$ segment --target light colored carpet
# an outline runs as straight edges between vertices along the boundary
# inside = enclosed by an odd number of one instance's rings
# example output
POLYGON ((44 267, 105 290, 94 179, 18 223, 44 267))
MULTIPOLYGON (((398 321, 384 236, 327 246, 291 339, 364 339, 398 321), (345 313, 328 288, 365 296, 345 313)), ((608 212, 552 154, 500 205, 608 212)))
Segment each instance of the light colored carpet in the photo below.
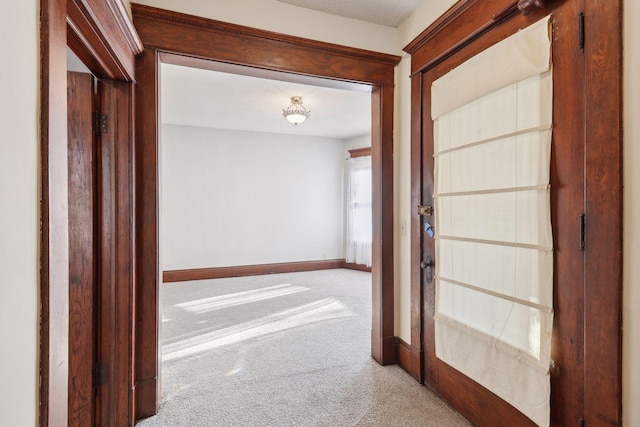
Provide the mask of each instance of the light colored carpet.
POLYGON ((161 289, 162 311, 162 402, 159 414, 140 422, 139 427, 166 426, 432 426, 469 426, 468 422, 397 366, 381 367, 370 356, 371 310, 371 273, 339 269, 311 272, 163 284, 161 289))

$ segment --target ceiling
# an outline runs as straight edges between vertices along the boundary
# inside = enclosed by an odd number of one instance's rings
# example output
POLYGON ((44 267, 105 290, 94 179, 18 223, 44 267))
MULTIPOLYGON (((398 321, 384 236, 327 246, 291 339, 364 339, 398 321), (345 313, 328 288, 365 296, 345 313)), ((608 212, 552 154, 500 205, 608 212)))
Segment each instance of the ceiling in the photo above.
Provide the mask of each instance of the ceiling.
MULTIPOLYGON (((168 124, 273 133, 307 135, 344 139, 371 133, 371 95, 368 86, 350 84, 349 90, 275 80, 273 74, 268 78, 250 77, 245 75, 187 67, 163 63, 161 70, 161 122, 168 124), (291 96, 303 96, 303 105, 312 112, 310 118, 296 127, 286 121, 282 114, 283 110, 289 106, 291 96)), ((278 78, 294 78, 289 75, 279 73, 278 78)))
MULTIPOLYGON (((247 71, 222 69, 213 70, 186 67, 164 63, 161 72, 161 123, 180 125, 261 132, 318 136, 344 139, 371 133, 371 101, 370 88, 354 85, 337 89, 326 80, 302 81, 300 77, 282 73, 259 77, 243 75, 247 71), (290 96, 303 96, 304 106, 311 111, 310 119, 297 126, 293 126, 282 117, 282 110, 290 105, 290 96)), ((422 0, 277 0, 288 4, 396 28, 418 7, 422 0)))
POLYGON ((312 0, 277 0, 281 2, 327 13, 329 14, 342 16, 392 27, 397 27, 413 12, 414 12, 422 0, 312 0))

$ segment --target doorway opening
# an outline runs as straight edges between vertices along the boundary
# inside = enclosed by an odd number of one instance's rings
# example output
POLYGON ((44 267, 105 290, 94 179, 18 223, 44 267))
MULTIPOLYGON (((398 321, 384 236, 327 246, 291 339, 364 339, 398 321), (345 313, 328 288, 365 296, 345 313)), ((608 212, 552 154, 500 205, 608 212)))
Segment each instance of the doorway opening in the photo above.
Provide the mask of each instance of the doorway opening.
POLYGON ((310 360, 299 355, 333 348, 335 363, 327 365, 327 356, 318 360, 317 370, 343 364, 338 361, 358 357, 368 361, 371 329, 371 274, 336 270, 345 267, 370 271, 372 262, 371 155, 366 182, 359 182, 358 193, 368 189, 368 198, 359 193, 358 203, 368 200, 355 221, 348 220, 352 198, 348 197, 349 167, 353 149, 371 150, 371 86, 360 84, 343 84, 337 89, 329 82, 274 72, 255 78, 255 70, 199 60, 200 69, 173 64, 182 58, 163 54, 160 69, 159 192, 161 267, 164 283, 160 285, 162 400, 170 407, 197 406, 197 392, 187 405, 188 394, 176 390, 221 386, 233 375, 242 378, 275 357, 268 344, 274 340, 288 349, 276 359, 288 360, 283 368, 302 373, 310 360), (302 96, 312 115, 305 123, 293 126, 282 117, 282 110, 292 95, 302 96), (360 254, 348 258, 346 230, 355 222, 359 233, 360 254), (210 373, 208 382, 188 375, 193 370, 210 373), (224 358, 230 351, 235 369, 228 368, 224 358), (269 276, 258 276, 276 271, 288 273, 269 276))
POLYGON ((371 354, 378 363, 385 365, 395 363, 396 347, 393 326, 394 293, 393 280, 393 104, 394 67, 401 59, 396 56, 350 48, 228 24, 146 6, 132 5, 133 19, 140 36, 147 49, 137 60, 136 115, 139 119, 136 128, 138 137, 136 151, 136 214, 138 250, 136 256, 136 295, 142 296, 136 300, 136 417, 140 418, 156 414, 159 403, 159 285, 162 272, 159 260, 159 195, 158 191, 159 95, 158 91, 160 64, 170 58, 175 65, 189 65, 211 61, 233 67, 242 66, 249 67, 257 74, 267 75, 274 72, 287 72, 300 81, 323 81, 335 87, 343 87, 358 83, 371 87, 371 124, 373 187, 373 243, 372 300, 371 354), (183 43, 193 39, 195 43, 183 43))

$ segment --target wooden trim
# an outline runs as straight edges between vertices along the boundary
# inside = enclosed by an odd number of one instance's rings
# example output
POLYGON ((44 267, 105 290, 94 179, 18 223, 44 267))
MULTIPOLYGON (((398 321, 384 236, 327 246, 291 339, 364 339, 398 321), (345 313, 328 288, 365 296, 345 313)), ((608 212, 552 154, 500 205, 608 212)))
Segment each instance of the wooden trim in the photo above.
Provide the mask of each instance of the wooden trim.
MULTIPOLYGON (((461 0, 449 9, 444 15, 404 48, 406 52, 412 55, 411 75, 429 70, 460 51, 491 30, 519 13, 518 1, 512 0, 482 0, 482 7, 478 7, 478 0, 461 0), (465 22, 465 25, 451 25, 455 22, 465 22), (429 49, 422 48, 429 42, 429 49), (475 29, 469 33, 468 28, 475 29)), ((540 17, 550 13, 557 4, 552 5, 543 5, 530 14, 540 17)))
POLYGON ((135 420, 151 416, 157 412, 160 402, 158 398, 160 389, 159 316, 159 284, 160 280, 159 251, 158 171, 158 95, 158 59, 156 50, 145 49, 144 53, 136 60, 136 75, 138 82, 135 89, 136 134, 135 151, 135 212, 136 260, 135 293, 135 359, 134 366, 136 390, 135 399, 135 420))
POLYGON ((69 32, 69 45, 77 56, 87 64, 96 76, 104 78, 134 81, 135 73, 134 56, 142 52, 143 46, 121 0, 108 0, 100 2, 85 0, 68 0, 67 21, 69 32))
POLYGON ((367 266, 362 264, 350 263, 343 261, 343 264, 341 268, 349 269, 354 270, 366 272, 372 272, 372 267, 367 266))
POLYGON ((305 75, 323 77, 346 81, 364 82, 369 84, 394 85, 394 66, 401 60, 398 56, 342 46, 261 30, 137 4, 131 4, 135 25, 146 47, 172 53, 210 59, 214 58, 219 61, 254 67, 258 64, 260 68, 305 75), (163 32, 163 28, 171 28, 170 33, 163 32))
POLYGON ((372 151, 371 147, 362 147, 364 148, 360 148, 349 150, 348 151, 350 155, 350 158, 354 158, 367 156, 371 156, 372 151))
POLYGON ((163 272, 163 283, 184 281, 238 277, 261 275, 285 273, 310 271, 343 268, 345 264, 344 259, 333 259, 331 260, 326 260, 295 262, 236 266, 224 267, 203 268, 179 270, 169 270, 163 272))
POLYGON ((623 248, 622 225, 622 194, 623 190, 622 167, 622 0, 585 0, 585 92, 584 96, 586 113, 585 121, 586 159, 585 302, 584 324, 585 336, 585 424, 622 425, 622 252, 623 248))
MULTIPOLYGON (((558 46, 574 46, 560 57, 554 53, 554 76, 570 87, 554 105, 554 114, 575 118, 554 128, 553 157, 571 158, 571 164, 552 168, 552 180, 557 183, 554 199, 554 224, 558 215, 580 218, 579 213, 586 212, 587 224, 586 230, 587 248, 582 257, 575 255, 578 228, 554 230, 556 272, 564 285, 553 290, 557 313, 551 354, 558 367, 551 370, 552 384, 552 425, 567 425, 583 418, 586 424, 620 425, 621 421, 622 382, 621 371, 622 238, 621 85, 621 0, 549 1, 539 8, 533 7, 525 18, 517 12, 518 3, 511 0, 459 1, 454 7, 458 17, 437 23, 404 49, 412 53, 412 159, 425 157, 420 151, 423 135, 429 134, 431 120, 422 122, 422 117, 428 117, 429 91, 422 88, 424 75, 432 73, 440 75, 497 41, 487 30, 496 26, 493 20, 503 20, 508 31, 512 32, 551 13, 558 46), (586 25, 584 57, 578 46, 577 16, 584 10, 586 25), (563 64, 570 64, 575 74, 561 71, 563 64), (557 194, 565 192, 560 206, 557 194), (575 197, 570 201, 566 195, 568 191, 575 197), (584 175, 584 185, 576 181, 584 175)), ((426 355, 424 372, 430 383, 445 399, 456 403, 469 418, 480 425, 499 425, 505 421, 495 414, 512 412, 508 406, 486 411, 495 404, 481 403, 480 386, 441 362, 437 368, 428 365, 426 355), (454 388, 440 388, 446 382, 460 384, 454 388), (466 397, 461 401, 462 390, 466 397)), ((415 298, 424 291, 420 288, 419 268, 412 268, 412 344, 417 335, 413 329, 413 324, 423 312, 415 298)), ((419 200, 423 192, 418 171, 412 172, 412 204, 419 200)), ((422 243, 414 235, 411 251, 422 251, 422 243)), ((512 425, 527 425, 531 422, 525 419, 520 421, 508 420, 512 425)), ((412 254, 413 264, 421 260, 412 254)), ((425 320, 433 313, 424 312, 425 320)), ((421 330, 425 336, 431 331, 421 330)))
MULTIPOLYGON (((157 158, 158 160, 158 72, 161 55, 171 54, 243 66, 250 69, 284 72, 297 76, 322 77, 327 84, 359 83, 372 86, 372 172, 375 191, 374 198, 372 296, 373 300, 372 321, 372 355, 379 363, 386 364, 395 362, 394 336, 393 207, 393 133, 394 67, 401 57, 345 47, 233 25, 198 17, 132 4, 134 24, 147 48, 136 64, 137 80, 136 129, 139 136, 136 145, 137 239, 140 243, 137 247, 136 300, 139 315, 136 321, 136 385, 156 383, 159 371, 158 350, 158 303, 157 299, 159 278, 157 158)), ((159 393, 146 392, 138 396, 136 418, 153 415, 159 405, 159 393)))
POLYGON ((422 382, 422 371, 421 367, 422 359, 422 355, 420 349, 408 344, 400 338, 396 336, 397 346, 397 358, 399 366, 412 376, 417 381, 422 382))
MULTIPOLYGON (((136 35, 127 13, 120 1, 95 2, 56 0, 42 0, 41 5, 41 73, 41 126, 42 190, 41 213, 42 226, 41 245, 41 297, 39 425, 44 426, 62 426, 68 424, 69 386, 68 382, 69 316, 68 178, 67 159, 67 112, 66 101, 67 79, 67 45, 80 52, 80 58, 95 67, 91 69, 99 75, 116 77, 132 82, 136 35)), ((127 165, 132 164, 125 147, 132 142, 131 127, 126 132, 118 125, 119 138, 117 144, 125 144, 114 170, 109 171, 121 186, 123 197, 133 198, 132 186, 127 165)), ((118 287, 113 292, 131 295, 131 277, 127 266, 132 264, 132 254, 125 251, 119 253, 117 261, 115 251, 109 259, 125 270, 117 269, 113 281, 118 287)), ((126 205, 119 205, 122 216, 113 223, 102 224, 121 242, 133 242, 130 227, 134 222, 126 205)), ((118 394, 117 398, 118 411, 131 412, 131 387, 127 383, 126 373, 118 374, 118 394)), ((131 357, 131 349, 121 347, 123 341, 114 340, 103 343, 106 351, 131 357)), ((130 324, 119 323, 123 329, 111 330, 107 333, 111 338, 120 337, 119 331, 126 330, 130 337, 130 324)), ((117 318, 122 313, 132 309, 129 305, 116 301, 117 312, 109 313, 117 318)), ((127 108, 118 111, 131 117, 131 89, 125 95, 127 108)), ((118 416, 108 413, 114 425, 125 419, 118 416)), ((119 318, 118 322, 128 322, 127 316, 119 318)), ((130 365, 124 364, 120 368, 127 370, 130 365)))
POLYGON ((373 189, 372 204, 373 215, 372 222, 373 233, 372 250, 372 279, 373 283, 372 296, 372 357, 382 365, 395 364, 394 335, 394 249, 393 240, 394 221, 393 141, 393 88, 386 86, 374 86, 372 93, 372 185, 373 189))
POLYGON ((41 426, 66 426, 68 418, 68 402, 69 296, 69 286, 68 183, 67 141, 67 123, 66 8, 66 0, 42 0, 41 5, 41 73, 41 173, 42 197, 40 210, 42 227, 40 261, 40 308, 41 314, 40 337, 40 359, 39 422, 41 426))

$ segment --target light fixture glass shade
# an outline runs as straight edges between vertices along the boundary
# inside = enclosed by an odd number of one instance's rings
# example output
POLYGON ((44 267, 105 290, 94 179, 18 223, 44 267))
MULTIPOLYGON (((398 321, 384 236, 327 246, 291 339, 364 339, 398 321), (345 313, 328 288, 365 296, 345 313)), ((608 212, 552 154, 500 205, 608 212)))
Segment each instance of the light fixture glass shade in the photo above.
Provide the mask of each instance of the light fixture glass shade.
POLYGON ((287 108, 283 110, 283 115, 288 121, 296 126, 301 123, 305 121, 310 115, 310 110, 307 110, 302 104, 304 99, 300 96, 291 96, 291 105, 287 108))

